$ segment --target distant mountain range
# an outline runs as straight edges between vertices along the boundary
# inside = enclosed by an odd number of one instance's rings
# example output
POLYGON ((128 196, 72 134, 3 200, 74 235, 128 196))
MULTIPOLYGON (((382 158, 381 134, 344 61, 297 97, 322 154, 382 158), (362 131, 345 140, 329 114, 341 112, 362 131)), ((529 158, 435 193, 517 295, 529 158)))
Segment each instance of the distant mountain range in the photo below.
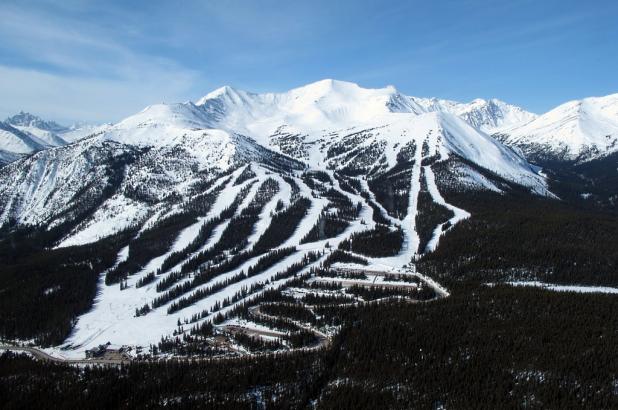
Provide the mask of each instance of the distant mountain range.
MULTIPOLYGON (((393 113, 423 114, 437 112, 456 115, 478 130, 494 136, 508 145, 519 148, 531 159, 545 158, 584 161, 605 156, 618 150, 618 94, 568 102, 540 116, 496 99, 478 99, 465 103, 435 98, 422 98, 403 95, 393 87, 375 90, 362 89, 355 84, 332 80, 324 80, 284 93, 255 94, 225 86, 208 94, 194 103, 150 106, 142 112, 117 124, 116 129, 147 115, 160 115, 163 122, 166 112, 189 127, 192 121, 199 128, 225 128, 234 131, 242 130, 248 135, 270 133, 272 129, 257 130, 253 123, 250 130, 243 127, 257 120, 288 126, 294 125, 314 127, 319 124, 333 128, 366 122, 386 112, 393 113), (304 124, 295 124, 295 120, 302 117, 304 124)), ((92 134, 109 130, 112 126, 108 124, 102 126, 83 124, 66 127, 25 112, 21 112, 0 123, 0 161, 7 163, 22 156, 51 147, 66 145, 92 134)))

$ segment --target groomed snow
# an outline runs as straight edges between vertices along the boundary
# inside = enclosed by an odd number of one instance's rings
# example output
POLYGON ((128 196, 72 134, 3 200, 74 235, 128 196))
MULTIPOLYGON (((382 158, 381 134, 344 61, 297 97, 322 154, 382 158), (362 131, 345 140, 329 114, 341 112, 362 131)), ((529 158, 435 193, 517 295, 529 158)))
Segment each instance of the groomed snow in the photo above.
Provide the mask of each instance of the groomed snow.
POLYGON ((76 233, 68 237, 57 245, 58 248, 64 247, 81 245, 94 242, 100 239, 121 231, 136 224, 145 218, 148 213, 148 208, 145 204, 132 200, 121 195, 116 195, 102 205, 89 220, 79 227, 76 233))

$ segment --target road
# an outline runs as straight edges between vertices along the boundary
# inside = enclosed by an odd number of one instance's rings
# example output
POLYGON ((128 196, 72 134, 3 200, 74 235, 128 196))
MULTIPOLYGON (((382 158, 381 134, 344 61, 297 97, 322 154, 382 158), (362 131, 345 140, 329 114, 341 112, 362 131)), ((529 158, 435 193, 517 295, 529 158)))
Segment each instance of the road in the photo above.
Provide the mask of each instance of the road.
POLYGON ((44 361, 68 364, 86 364, 109 365, 117 366, 118 365, 129 363, 130 360, 122 359, 105 359, 101 358, 83 359, 70 359, 54 357, 39 349, 34 347, 30 347, 7 345, 0 345, 0 351, 8 350, 29 353, 39 360, 44 361))
POLYGON ((416 289, 418 287, 416 283, 403 282, 395 283, 389 283, 379 282, 375 283, 375 278, 373 282, 363 281, 351 279, 342 278, 324 277, 316 277, 313 282, 337 283, 346 288, 354 286, 369 288, 384 288, 397 289, 412 288, 416 289))
MULTIPOLYGON (((329 346, 332 338, 319 330, 298 322, 291 320, 292 323, 301 329, 313 333, 318 341, 315 345, 303 348, 305 351, 318 349, 329 346)), ((231 332, 241 332, 253 336, 260 335, 270 337, 280 337, 285 335, 281 332, 271 331, 261 329, 236 325, 223 325, 222 328, 231 332)), ((266 314, 261 311, 260 308, 263 304, 259 304, 249 308, 249 314, 258 317, 274 320, 278 319, 277 317, 266 314)), ((299 349, 291 349, 293 351, 299 349)))

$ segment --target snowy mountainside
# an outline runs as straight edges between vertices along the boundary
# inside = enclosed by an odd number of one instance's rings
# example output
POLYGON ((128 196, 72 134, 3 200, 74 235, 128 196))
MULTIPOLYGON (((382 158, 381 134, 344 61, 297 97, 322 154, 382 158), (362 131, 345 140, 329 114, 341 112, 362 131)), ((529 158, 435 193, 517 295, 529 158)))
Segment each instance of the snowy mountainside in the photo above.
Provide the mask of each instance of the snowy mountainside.
POLYGON ((21 157, 21 155, 17 154, 16 153, 3 150, 0 149, 0 167, 12 162, 15 161, 21 157))
POLYGON ((20 130, 5 122, 0 122, 0 150, 9 153, 15 154, 16 157, 38 151, 46 147, 45 143, 37 138, 27 133, 20 130))
POLYGON ((467 104, 457 104, 450 112, 457 115, 474 127, 489 134, 499 132, 503 129, 530 122, 538 116, 525 110, 517 106, 512 105, 496 99, 485 100, 483 99, 477 99, 467 104))
POLYGON ((442 112, 457 115, 474 127, 489 134, 497 132, 503 129, 517 125, 526 123, 537 117, 536 114, 531 113, 517 106, 506 103, 497 99, 483 100, 485 99, 476 99, 468 103, 463 103, 454 101, 435 98, 424 98, 408 96, 396 93, 391 98, 388 104, 392 112, 409 112, 417 114, 431 112, 442 112))
POLYGON ((48 148, 62 146, 105 131, 111 126, 107 124, 103 125, 77 124, 68 128, 53 121, 48 121, 29 113, 22 111, 8 118, 4 122, 0 122, 0 165, 14 161, 23 156, 48 148))
MULTIPOLYGON (((168 209, 173 201, 185 199, 194 185, 216 174, 253 162, 279 169, 299 169, 307 166, 313 169, 335 170, 344 174, 376 179, 399 167, 410 175, 420 173, 421 161, 442 160, 454 156, 540 194, 548 195, 544 180, 532 166, 515 153, 458 117, 436 107, 449 103, 420 101, 402 97, 392 86, 382 89, 364 89, 353 83, 325 80, 279 94, 255 94, 224 87, 209 94, 196 103, 157 104, 75 143, 36 154, 3 170, 6 177, 0 185, 0 224, 12 223, 54 227, 75 218, 74 208, 84 213, 81 220, 74 220, 74 231, 63 240, 62 245, 91 242, 138 223, 162 208, 168 209), (116 211, 124 206, 133 213, 131 218, 119 218, 116 211), (80 201, 75 195, 94 192, 80 201), (399 109, 393 110, 393 99, 399 99, 399 109), (117 150, 128 155, 118 161, 117 150), (114 175, 114 183, 110 185, 108 175, 114 175)), ((22 112, 11 120, 21 126, 35 126, 59 132, 61 127, 22 112)), ((409 189, 415 182, 401 181, 409 189)), ((478 189, 486 189, 487 184, 480 184, 478 189)))
POLYGON ((69 218, 77 217, 69 212, 77 205, 77 196, 83 196, 88 203, 101 194, 107 186, 110 175, 114 175, 115 160, 133 149, 115 144, 98 144, 91 140, 86 142, 66 147, 43 150, 31 156, 12 163, 0 169, 3 181, 0 187, 0 217, 3 223, 11 222, 25 225, 52 223, 57 216, 64 215, 69 218))
MULTIPOLYGON (((420 148, 408 151, 410 158, 375 177, 355 176, 326 169, 278 169, 252 162, 214 180, 204 192, 208 198, 205 210, 192 222, 180 226, 168 239, 167 246, 147 255, 138 266, 132 260, 140 256, 132 250, 170 217, 153 214, 130 243, 119 252, 117 264, 100 276, 100 293, 92 310, 80 317, 74 331, 65 343, 64 350, 51 350, 56 354, 79 358, 85 350, 106 342, 135 346, 155 344, 181 333, 187 335, 188 345, 202 339, 196 335, 201 327, 220 322, 221 329, 240 328, 272 334, 271 327, 234 319, 235 309, 274 292, 305 292, 316 288, 311 280, 322 280, 319 275, 300 286, 296 277, 304 278, 328 260, 335 261, 335 255, 366 263, 369 270, 414 276, 412 263, 414 256, 436 249, 442 236, 471 214, 448 203, 440 193, 454 186, 439 182, 447 177, 467 173, 461 182, 465 189, 487 189, 498 191, 509 189, 500 180, 492 181, 475 170, 475 166, 458 161, 459 156, 442 157, 448 147, 457 150, 453 143, 437 144, 439 137, 428 132, 419 139, 420 148), (378 253, 367 252, 362 246, 364 238, 379 234, 388 245, 378 253), (460 174, 442 173, 434 176, 433 165, 447 160, 460 174), (432 210, 432 204, 444 210, 444 219, 432 210), (268 195, 260 194, 266 185, 271 187, 268 195)), ((424 117, 430 125, 437 114, 424 117)), ((448 131, 455 132, 455 124, 448 131)))
POLYGON ((400 162, 421 160, 421 157, 414 157, 413 151, 417 149, 429 153, 429 157, 445 160, 451 155, 463 158, 483 168, 490 170, 507 179, 528 187, 541 194, 547 194, 544 181, 528 163, 513 151, 481 133, 456 116, 444 113, 430 113, 412 117, 402 116, 392 123, 383 126, 361 131, 364 141, 359 146, 353 143, 354 138, 358 137, 358 132, 347 135, 339 142, 324 142, 327 149, 324 161, 331 167, 339 170, 363 167, 369 175, 378 174, 392 168, 400 162))
MULTIPOLYGON (((312 167, 328 166, 333 169, 361 166, 364 172, 380 173, 394 166, 403 147, 420 147, 431 132, 441 156, 453 153, 518 183, 543 191, 543 181, 527 163, 518 155, 449 112, 454 111, 464 112, 463 105, 450 102, 423 100, 401 95, 392 86, 381 89, 364 89, 353 83, 330 80, 324 80, 280 94, 255 94, 224 87, 211 93, 189 106, 192 121, 200 122, 201 116, 194 114, 196 106, 209 114, 206 124, 245 133, 253 137, 262 144, 305 160, 312 167)), ((530 117, 523 115, 518 121, 530 117)), ((474 111, 468 107, 466 113, 474 111)), ((476 121, 481 117, 472 116, 476 121)))
POLYGON ((497 136, 502 141, 509 145, 521 148, 527 155, 538 158, 552 158, 583 161, 601 157, 609 154, 618 151, 618 93, 602 97, 592 97, 565 103, 527 123, 502 130, 497 136))
POLYGON ((61 134, 61 138, 68 143, 75 142, 87 137, 103 133, 109 129, 113 124, 106 124, 96 125, 85 123, 78 123, 80 124, 75 124, 69 127, 61 134))
MULTIPOLYGON (((57 250, 102 241, 122 231, 116 263, 99 273, 98 295, 91 310, 81 315, 59 354, 76 357, 104 342, 136 347, 154 345, 180 334, 187 343, 216 324, 219 330, 238 322, 238 308, 284 290, 297 295, 320 286, 332 264, 368 268, 403 280, 416 297, 438 297, 449 293, 414 269, 415 258, 435 250, 443 236, 471 214, 448 202, 447 192, 493 191, 506 195, 515 186, 538 195, 552 196, 541 173, 518 154, 455 113, 449 102, 425 102, 400 95, 394 88, 365 89, 351 83, 325 80, 283 93, 255 94, 224 87, 193 103, 157 104, 74 143, 43 150, 0 168, 0 225, 27 226, 53 233, 49 247, 57 250)), ((387 275, 382 293, 401 287, 387 275)), ((291 334, 284 337, 287 348, 295 343, 291 334)), ((338 298, 348 300, 352 295, 339 291, 338 298)), ((308 331, 318 338, 328 330, 308 331)), ((321 289, 317 299, 331 295, 321 289)), ((212 343, 210 332, 204 342, 212 343)))
POLYGON ((280 125, 288 125, 307 132, 318 132, 325 129, 345 128, 362 124, 370 124, 376 117, 388 112, 387 103, 395 90, 391 87, 383 89, 364 89, 352 83, 330 80, 324 80, 282 93, 255 94, 227 87, 216 90, 196 102, 196 106, 202 109, 214 122, 210 125, 237 130, 256 137, 266 138, 280 125))
POLYGON ((210 133, 202 130, 182 132, 171 136, 168 144, 156 146, 138 146, 119 142, 119 134, 90 137, 67 146, 44 150, 0 169, 1 178, 0 189, 0 220, 3 225, 11 221, 24 225, 56 225, 73 222, 77 225, 74 233, 67 238, 65 245, 91 242, 138 223, 160 206, 171 206, 177 198, 190 195, 194 186, 213 176, 251 160, 274 166, 300 167, 297 163, 258 146, 248 138, 214 130, 210 133), (118 216, 119 210, 132 217, 118 216), (88 213, 76 214, 76 210, 88 213))
POLYGON ((46 121, 36 116, 26 112, 21 111, 21 112, 11 117, 7 118, 5 122, 25 133, 26 133, 41 141, 43 145, 52 146, 66 145, 66 142, 60 135, 68 130, 67 128, 60 125, 53 121, 46 121))
POLYGON ((475 127, 489 133, 533 119, 535 115, 520 108, 495 99, 487 101, 478 99, 468 103, 462 103, 434 98, 422 98, 403 95, 392 86, 379 89, 365 89, 353 83, 328 79, 320 81, 282 93, 255 94, 225 86, 210 93, 194 103, 209 114, 209 125, 217 125, 237 129, 241 129, 251 122, 251 132, 261 134, 275 123, 296 125, 306 131, 350 126, 369 123, 382 115, 390 113, 401 113, 420 114, 432 112, 443 112, 458 115, 475 127))

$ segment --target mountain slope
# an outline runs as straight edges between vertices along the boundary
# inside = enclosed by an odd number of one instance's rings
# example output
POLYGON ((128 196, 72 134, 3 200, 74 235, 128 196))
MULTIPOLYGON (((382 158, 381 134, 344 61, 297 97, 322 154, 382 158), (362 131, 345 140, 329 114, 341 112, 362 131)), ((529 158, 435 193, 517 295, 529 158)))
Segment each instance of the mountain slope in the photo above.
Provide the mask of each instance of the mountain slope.
MULTIPOLYGON (((123 143, 123 127, 113 133, 87 138, 71 145, 41 151, 28 158, 10 164, 0 170, 3 182, 0 186, 0 220, 2 224, 12 221, 26 225, 57 224, 71 221, 76 218, 73 209, 92 208, 94 203, 92 219, 74 220, 84 232, 74 239, 80 243, 92 241, 126 228, 139 221, 159 206, 172 206, 177 196, 183 197, 191 194, 194 185, 198 185, 204 180, 250 161, 255 161, 274 166, 299 167, 293 160, 286 159, 259 146, 247 138, 213 130, 167 132, 166 144, 152 145, 136 145, 123 143)), ((137 131, 129 141, 136 142, 137 131)))
POLYGON ((67 142, 58 135, 69 130, 53 121, 46 121, 29 113, 21 111, 20 113, 6 119, 6 122, 16 128, 37 138, 47 145, 52 146, 56 146, 65 145, 67 142))
POLYGON ((17 154, 29 154, 43 149, 47 146, 44 142, 33 136, 16 128, 9 124, 4 122, 0 122, 0 150, 10 153, 17 154))
MULTIPOLYGON (((297 158, 313 169, 334 170, 352 176, 365 175, 375 181, 395 169, 404 170, 407 179, 398 181, 406 191, 399 194, 401 210, 390 206, 390 212, 414 216, 410 196, 420 181, 421 166, 455 157, 467 162, 462 165, 468 182, 482 190, 492 186, 466 164, 472 164, 543 195, 548 194, 544 180, 537 171, 516 153, 444 109, 402 97, 394 88, 364 89, 355 84, 331 80, 325 80, 279 94, 255 94, 224 87, 209 94, 196 103, 162 104, 154 105, 77 143, 40 153, 3 170, 6 177, 0 187, 0 224, 57 225, 76 217, 68 209, 87 207, 92 213, 86 219, 75 221, 75 231, 62 243, 67 244, 96 240, 128 227, 163 209, 171 210, 172 202, 191 194, 194 185, 223 172, 254 162, 281 170, 299 169, 300 165, 291 158, 297 158), (120 219, 115 211, 124 207, 132 210, 132 217, 120 219), (114 167, 119 152, 130 157, 130 161, 123 156, 120 172, 114 167), (96 201, 90 195, 80 201, 76 196, 92 191, 96 201), (115 175, 113 187, 107 186, 109 175, 115 175), (398 109, 393 108, 397 99, 398 109)), ((10 121, 23 126, 34 126, 59 132, 61 127, 22 112, 10 121)), ((28 135, 22 132, 22 141, 29 142, 28 135)), ((36 145, 30 152, 44 148, 36 145)))
POLYGON ((457 104, 451 112, 457 115, 474 127, 489 134, 499 132, 504 129, 518 125, 527 123, 535 119, 537 115, 526 111, 521 108, 496 99, 485 100, 481 99, 477 99, 468 104, 457 104))
POLYGON ((314 167, 326 164, 333 169, 341 169, 351 165, 363 167, 365 171, 382 172, 396 165, 398 157, 405 156, 402 150, 414 147, 421 148, 424 142, 430 143, 443 158, 453 153, 517 182, 532 186, 542 186, 542 181, 522 158, 464 122, 448 111, 471 114, 470 119, 480 120, 470 107, 437 100, 432 102, 403 96, 392 87, 381 89, 364 89, 353 83, 330 80, 324 80, 280 94, 254 94, 223 87, 197 101, 196 106, 208 115, 205 119, 198 113, 191 119, 197 122, 246 133, 265 145, 289 155, 298 155, 314 167), (427 138, 432 132, 431 143, 427 138))
POLYGON ((519 107, 504 102, 497 99, 486 100, 482 99, 476 99, 468 103, 464 103, 453 101, 434 98, 424 98, 405 96, 401 94, 396 94, 391 99, 389 106, 393 112, 409 112, 417 114, 431 112, 442 112, 457 115, 472 126, 484 132, 491 134, 503 129, 528 122, 536 117, 536 114, 528 112, 519 107))
POLYGON ((600 157, 607 155, 618 150, 618 94, 614 94, 603 97, 593 97, 565 103, 525 124, 509 128, 502 131, 498 138, 507 144, 521 148, 528 155, 534 158, 544 158, 583 161, 600 157))
POLYGON ((100 134, 108 130, 113 124, 107 124, 95 125, 84 123, 79 123, 73 125, 69 127, 61 133, 61 138, 68 143, 72 143, 93 135, 100 134))
MULTIPOLYGON (((276 157, 269 149, 303 160, 310 167, 365 173, 375 177, 406 161, 416 162, 418 168, 423 155, 446 159, 451 153, 512 181, 531 187, 535 192, 546 193, 543 180, 522 158, 457 117, 442 110, 430 112, 427 104, 415 114, 411 99, 405 99, 391 87, 380 89, 364 89, 355 84, 330 80, 325 80, 279 94, 254 94, 225 87, 211 93, 196 103, 164 104, 154 105, 103 130, 96 136, 65 148, 41 155, 4 171, 18 176, 1 188, 7 199, 0 215, 0 221, 14 220, 30 224, 39 224, 49 219, 49 192, 63 197, 68 202, 72 196, 62 188, 68 181, 56 178, 56 170, 70 174, 75 171, 76 182, 80 177, 79 172, 90 175, 90 168, 69 165, 78 158, 87 157, 89 147, 103 148, 102 141, 113 141, 128 147, 133 151, 147 150, 154 166, 157 162, 168 163, 168 158, 157 159, 158 154, 177 158, 183 175, 192 167, 198 172, 215 169, 224 170, 255 160, 265 163, 276 157), (393 112, 393 99, 402 101, 397 111, 393 112), (179 152, 187 156, 181 159, 179 152)), ((24 113, 10 119, 16 124, 59 132, 61 127, 24 113)), ((23 154, 44 148, 27 134, 18 132, 23 154)), ((163 178, 170 187, 181 182, 179 171, 167 169, 163 178)), ((160 175, 160 170, 150 169, 151 176, 141 181, 152 181, 152 175, 160 175)), ((56 212, 65 208, 59 203, 52 207, 56 212)), ((16 147, 7 144, 4 151, 14 151, 16 147)), ((162 199, 159 193, 151 193, 157 200, 162 199)), ((147 184, 144 190, 152 190, 147 184)))
POLYGON ((273 122, 298 125, 306 130, 322 126, 343 127, 370 122, 378 116, 390 113, 401 113, 420 114, 432 112, 443 112, 458 115, 473 126, 485 132, 491 132, 531 120, 536 116, 520 108, 494 99, 488 101, 477 99, 468 104, 434 98, 426 98, 412 97, 401 94, 392 86, 380 89, 364 89, 353 83, 328 79, 320 81, 282 93, 253 94, 226 86, 212 92, 197 101, 196 105, 203 108, 212 120, 209 124, 239 129, 253 121, 259 121, 260 125, 254 124, 251 131, 259 134, 264 131, 258 127, 267 127, 273 122))
POLYGON ((67 128, 53 121, 46 121, 37 116, 31 114, 23 111, 18 112, 20 113, 10 117, 5 121, 14 126, 19 127, 30 127, 38 129, 57 133, 61 133, 67 130, 67 128))
POLYGON ((20 158, 20 155, 13 152, 6 151, 4 150, 0 150, 0 167, 1 167, 15 161, 20 158))

